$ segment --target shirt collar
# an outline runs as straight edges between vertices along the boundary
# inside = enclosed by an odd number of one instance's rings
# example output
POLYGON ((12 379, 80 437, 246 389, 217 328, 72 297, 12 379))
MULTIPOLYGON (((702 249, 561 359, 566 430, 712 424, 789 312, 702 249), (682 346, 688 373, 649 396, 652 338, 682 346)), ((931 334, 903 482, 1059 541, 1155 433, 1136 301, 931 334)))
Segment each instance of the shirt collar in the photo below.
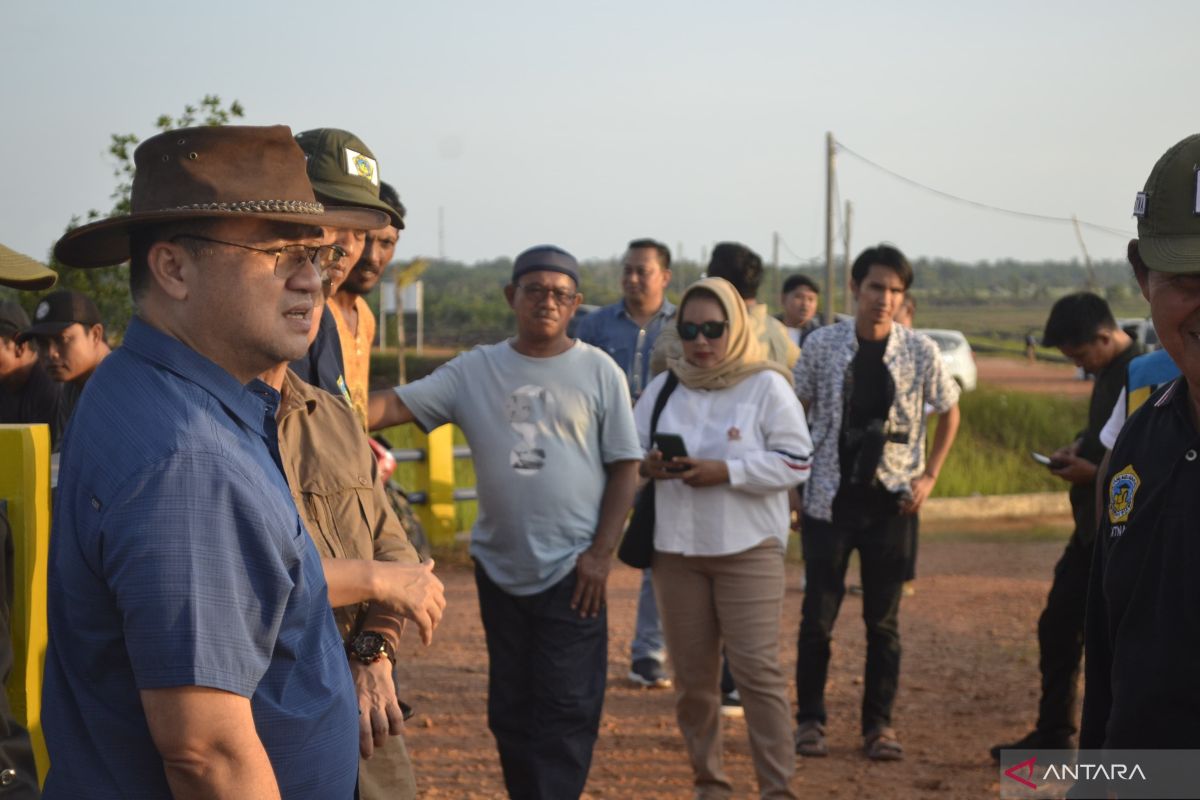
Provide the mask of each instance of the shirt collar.
POLYGON ((157 329, 135 316, 131 321, 122 342, 123 348, 197 386, 210 395, 249 428, 261 434, 265 432, 264 400, 268 405, 267 414, 273 418, 279 401, 279 394, 258 378, 243 386, 235 377, 212 361, 173 337, 157 329))
POLYGON ((282 419, 293 413, 304 409, 309 416, 316 410, 317 400, 313 395, 314 387, 304 381, 289 368, 285 373, 279 418, 282 419))
MULTIPOLYGON (((665 297, 659 310, 651 317, 651 322, 660 319, 670 318, 676 311, 676 306, 665 297)), ((627 309, 623 299, 616 304, 617 314, 633 321, 627 309)))

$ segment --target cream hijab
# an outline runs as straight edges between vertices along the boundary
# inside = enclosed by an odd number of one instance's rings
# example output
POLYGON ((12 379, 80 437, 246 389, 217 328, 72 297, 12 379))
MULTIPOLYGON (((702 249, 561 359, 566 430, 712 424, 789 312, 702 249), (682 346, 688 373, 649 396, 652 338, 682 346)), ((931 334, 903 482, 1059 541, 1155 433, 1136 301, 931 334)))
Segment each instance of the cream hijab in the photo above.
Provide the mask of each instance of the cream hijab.
POLYGON ((725 357, 715 365, 703 368, 695 366, 682 357, 668 359, 668 368, 676 374, 680 382, 689 388, 713 390, 727 388, 760 371, 777 371, 792 384, 792 376, 785 368, 766 360, 765 348, 750 331, 745 303, 731 284, 723 278, 703 278, 690 285, 683 293, 676 316, 677 324, 690 297, 695 293, 702 290, 716 296, 729 322, 726 333, 728 344, 725 357))

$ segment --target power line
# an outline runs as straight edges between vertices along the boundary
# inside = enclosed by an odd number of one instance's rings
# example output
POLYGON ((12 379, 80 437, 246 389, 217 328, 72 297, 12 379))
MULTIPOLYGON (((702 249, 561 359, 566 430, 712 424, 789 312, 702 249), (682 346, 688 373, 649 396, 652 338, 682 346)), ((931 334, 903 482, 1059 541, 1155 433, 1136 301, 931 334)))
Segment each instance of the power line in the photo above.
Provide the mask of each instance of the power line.
MULTIPOLYGON (((873 161, 835 140, 835 145, 838 150, 852 156, 862 162, 894 178, 928 192, 949 200, 982 209, 1010 216, 1046 222, 1076 224, 1076 220, 1070 217, 1061 217, 1004 208, 958 196, 935 188, 896 172, 873 161)), ((1077 224, 1100 232, 1125 239, 1132 237, 1131 232, 1078 219, 1077 224)))

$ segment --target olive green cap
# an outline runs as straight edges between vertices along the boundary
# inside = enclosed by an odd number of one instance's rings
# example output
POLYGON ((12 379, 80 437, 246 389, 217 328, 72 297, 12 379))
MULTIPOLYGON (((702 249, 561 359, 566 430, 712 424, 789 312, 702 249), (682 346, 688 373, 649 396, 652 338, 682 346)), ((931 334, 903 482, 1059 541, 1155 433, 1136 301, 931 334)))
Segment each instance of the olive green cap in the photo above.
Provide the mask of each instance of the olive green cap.
POLYGON ((1158 160, 1147 179, 1144 190, 1138 194, 1135 202, 1134 215, 1138 220, 1138 248, 1141 258, 1151 270, 1173 273, 1200 273, 1200 133, 1184 139, 1171 148, 1158 160))
POLYGON ((0 285, 26 290, 42 290, 52 287, 57 279, 57 273, 35 260, 0 244, 0 285))
POLYGON ((370 149, 355 135, 345 130, 330 128, 320 128, 301 132, 294 137, 307 157, 307 175, 319 200, 329 206, 345 205, 372 208, 388 214, 391 224, 403 228, 403 221, 392 207, 380 200, 380 175, 378 163, 370 149))

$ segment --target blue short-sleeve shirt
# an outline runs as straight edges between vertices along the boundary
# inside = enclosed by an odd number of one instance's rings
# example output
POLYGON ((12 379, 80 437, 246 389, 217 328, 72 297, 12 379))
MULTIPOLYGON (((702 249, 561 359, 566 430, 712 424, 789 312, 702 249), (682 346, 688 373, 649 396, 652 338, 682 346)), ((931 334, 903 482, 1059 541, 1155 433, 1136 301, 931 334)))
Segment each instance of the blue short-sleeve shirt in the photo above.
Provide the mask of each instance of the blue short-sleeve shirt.
POLYGON ((212 687, 250 698, 255 723, 284 797, 351 798, 357 774, 357 704, 344 650, 333 620, 319 558, 301 522, 280 468, 274 416, 279 394, 258 380, 243 386, 220 366, 135 318, 120 349, 107 358, 89 382, 72 419, 63 448, 50 549, 48 592, 49 638, 43 693, 43 722, 51 763, 45 789, 46 798, 170 797, 161 759, 152 741, 140 701, 139 690, 188 686, 212 687))

